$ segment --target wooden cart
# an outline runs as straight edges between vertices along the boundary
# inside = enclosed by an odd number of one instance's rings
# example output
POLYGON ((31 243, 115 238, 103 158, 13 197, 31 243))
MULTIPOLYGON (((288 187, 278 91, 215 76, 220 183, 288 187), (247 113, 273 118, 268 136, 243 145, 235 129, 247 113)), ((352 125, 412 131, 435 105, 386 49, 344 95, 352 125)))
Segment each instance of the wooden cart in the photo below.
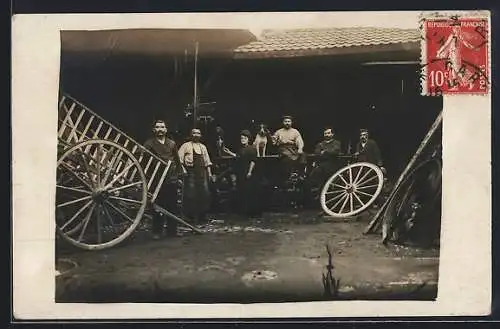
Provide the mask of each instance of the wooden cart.
POLYGON ((62 95, 59 104, 58 147, 56 196, 56 228, 58 235, 71 244, 81 249, 92 250, 105 249, 119 244, 134 232, 147 212, 154 210, 173 218, 194 231, 200 233, 195 227, 154 203, 169 172, 171 162, 166 162, 152 153, 126 134, 68 95, 62 95))
MULTIPOLYGON (((377 166, 371 163, 365 162, 356 162, 356 157, 353 155, 339 155, 337 158, 339 162, 346 163, 343 167, 329 177, 323 185, 318 195, 313 198, 318 199, 324 212, 328 215, 335 218, 353 218, 370 207, 381 193, 384 185, 384 175, 381 169, 377 166)), ((268 155, 264 157, 259 157, 257 166, 269 169, 263 163, 272 159, 276 160, 280 157, 277 155, 268 155)), ((222 181, 225 174, 232 171, 231 166, 228 164, 227 169, 218 174, 218 181, 222 181)), ((310 172, 310 165, 306 165, 307 169, 297 175, 304 175, 302 181, 307 180, 310 172)), ((285 187, 280 187, 286 190, 290 189, 295 190, 293 179, 289 179, 285 187)), ((229 156, 215 159, 221 161, 231 160, 234 158, 229 156)), ((308 164, 317 157, 313 155, 307 155, 308 164)), ((277 175, 272 172, 268 175, 276 179, 277 175)), ((273 184, 280 185, 277 180, 273 184)))

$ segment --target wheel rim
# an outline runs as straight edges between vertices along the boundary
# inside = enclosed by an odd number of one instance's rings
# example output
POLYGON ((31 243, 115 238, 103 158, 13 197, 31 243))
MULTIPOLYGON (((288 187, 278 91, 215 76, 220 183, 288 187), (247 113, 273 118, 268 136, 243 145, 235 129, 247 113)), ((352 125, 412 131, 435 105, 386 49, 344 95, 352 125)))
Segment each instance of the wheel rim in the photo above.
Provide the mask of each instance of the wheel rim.
POLYGON ((102 140, 89 140, 73 146, 64 152, 57 164, 56 207, 56 224, 57 232, 66 240, 77 247, 85 249, 103 249, 115 245, 123 240, 131 234, 140 222, 147 204, 147 185, 145 176, 139 162, 127 149, 113 142, 102 140), (130 172, 135 172, 134 179, 130 179, 130 172))
POLYGON ((349 165, 341 169, 331 176, 325 184, 321 192, 320 199, 321 205, 324 211, 330 216, 340 218, 353 216, 367 209, 375 200, 381 192, 383 184, 383 174, 379 167, 373 164, 365 162, 360 162, 349 165))
POLYGON ((384 221, 383 225, 384 239, 399 240, 407 236, 418 222, 422 215, 429 213, 429 208, 433 207, 433 202, 440 200, 441 182, 441 164, 439 160, 430 160, 421 164, 410 173, 407 178, 398 188, 390 202, 384 214, 384 221), (409 215, 413 209, 412 207, 418 207, 420 215, 414 218, 409 215))

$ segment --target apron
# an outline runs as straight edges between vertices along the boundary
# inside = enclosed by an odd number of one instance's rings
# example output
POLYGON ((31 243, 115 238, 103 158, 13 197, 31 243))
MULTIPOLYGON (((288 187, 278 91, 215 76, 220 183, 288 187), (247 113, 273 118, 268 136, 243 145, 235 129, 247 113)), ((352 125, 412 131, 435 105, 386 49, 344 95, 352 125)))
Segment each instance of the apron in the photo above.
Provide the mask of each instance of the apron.
POLYGON ((293 161, 294 161, 298 160, 300 156, 298 152, 298 147, 294 144, 290 144, 281 144, 279 147, 280 154, 284 157, 288 158, 293 161))
POLYGON ((184 209, 188 216, 199 217, 208 211, 210 204, 210 195, 208 183, 208 176, 206 168, 204 164, 203 155, 193 152, 193 167, 187 168, 187 175, 184 190, 184 209))

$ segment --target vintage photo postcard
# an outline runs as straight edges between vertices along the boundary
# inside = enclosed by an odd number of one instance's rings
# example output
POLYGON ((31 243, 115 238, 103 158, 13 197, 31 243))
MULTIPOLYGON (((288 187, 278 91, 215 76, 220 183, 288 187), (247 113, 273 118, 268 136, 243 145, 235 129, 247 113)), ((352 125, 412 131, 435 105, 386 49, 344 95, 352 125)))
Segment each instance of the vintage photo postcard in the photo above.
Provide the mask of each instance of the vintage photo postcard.
POLYGON ((12 22, 13 106, 13 290, 14 314, 17 319, 135 319, 254 318, 488 315, 491 301, 491 30, 489 11, 405 12, 365 12, 15 15, 12 22))

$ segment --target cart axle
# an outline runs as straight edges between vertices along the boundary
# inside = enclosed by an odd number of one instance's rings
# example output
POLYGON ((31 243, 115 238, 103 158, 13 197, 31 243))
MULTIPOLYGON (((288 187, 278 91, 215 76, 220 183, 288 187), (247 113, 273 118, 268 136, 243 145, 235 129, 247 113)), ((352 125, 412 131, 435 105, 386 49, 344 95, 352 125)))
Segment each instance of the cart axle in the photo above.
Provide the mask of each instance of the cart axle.
POLYGON ((96 202, 100 202, 100 203, 104 202, 108 198, 110 194, 107 189, 99 188, 96 189, 96 190, 92 192, 92 199, 96 202))

